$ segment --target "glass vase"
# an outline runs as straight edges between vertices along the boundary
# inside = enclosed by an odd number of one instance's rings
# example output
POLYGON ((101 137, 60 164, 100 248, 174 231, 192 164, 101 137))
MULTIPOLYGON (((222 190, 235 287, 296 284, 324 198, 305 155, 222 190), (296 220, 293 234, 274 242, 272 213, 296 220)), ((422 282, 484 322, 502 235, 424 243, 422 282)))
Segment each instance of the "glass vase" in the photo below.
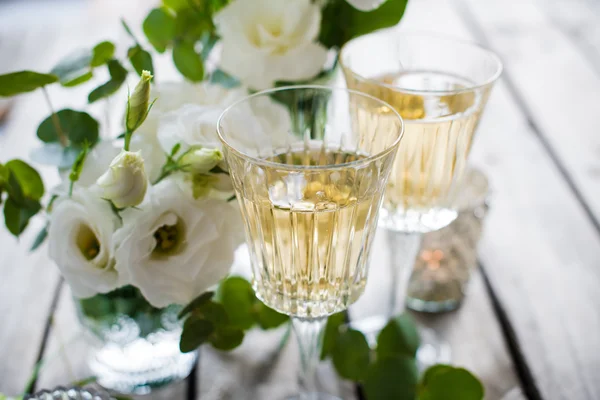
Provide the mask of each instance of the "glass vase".
POLYGON ((179 344, 182 327, 177 317, 180 306, 171 306, 161 309, 151 306, 136 288, 127 286, 106 294, 100 294, 91 298, 75 300, 80 321, 92 338, 93 346, 88 362, 92 373, 102 387, 122 394, 146 394, 155 389, 163 387, 181 380, 189 375, 197 359, 197 353, 180 353, 179 344))

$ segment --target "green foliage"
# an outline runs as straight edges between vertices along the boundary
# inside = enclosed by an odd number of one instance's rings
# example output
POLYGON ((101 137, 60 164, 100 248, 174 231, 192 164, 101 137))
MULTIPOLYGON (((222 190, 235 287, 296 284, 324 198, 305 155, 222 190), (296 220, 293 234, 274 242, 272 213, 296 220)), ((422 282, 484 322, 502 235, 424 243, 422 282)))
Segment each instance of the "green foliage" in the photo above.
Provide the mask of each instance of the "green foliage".
POLYGON ((48 235, 48 226, 46 225, 40 231, 34 240, 30 248, 30 251, 34 251, 38 249, 43 243, 46 239, 48 235))
POLYGON ((364 378, 370 363, 370 348, 364 335, 359 331, 348 328, 339 333, 334 344, 332 354, 332 360, 338 374, 344 378, 356 381, 362 381, 364 378))
POLYGON ((40 200, 44 194, 44 186, 40 176, 36 170, 23 161, 16 159, 10 161, 4 165, 0 164, 0 203, 4 206, 3 213, 6 227, 13 235, 17 237, 24 231, 28 224, 30 219, 41 210, 40 200), (3 200, 3 192, 7 192, 6 200, 3 200))
POLYGON ((50 84, 57 82, 59 79, 56 75, 50 74, 46 74, 30 71, 21 71, 0 75, 0 97, 7 97, 32 91, 50 84))
POLYGON ((69 175, 70 184, 69 191, 69 196, 73 195, 72 194, 74 183, 78 181, 86 159, 90 149, 89 145, 84 144, 83 148, 72 165, 70 174, 69 175))
POLYGON ((464 369, 445 365, 437 365, 430 368, 426 371, 418 388, 418 400, 439 400, 450 399, 473 400, 480 400, 484 398, 485 392, 484 388, 480 381, 468 371, 464 369))
POLYGON ((91 92, 88 97, 88 102, 92 103, 102 98, 108 97, 116 92, 122 85, 125 81, 128 73, 118 60, 112 59, 107 63, 108 69, 110 76, 110 80, 102 85, 98 87, 91 92))
POLYGON ((153 63, 152 56, 149 52, 145 50, 139 45, 135 45, 129 49, 127 55, 131 64, 135 70, 138 75, 141 76, 144 70, 148 71, 155 76, 153 63))
POLYGON ((408 0, 388 0, 377 9, 367 12, 360 11, 351 6, 346 0, 330 0, 326 5, 323 11, 319 41, 327 47, 340 47, 345 43, 353 38, 358 37, 382 28, 391 27, 397 24, 403 16, 408 0))
POLYGON ((377 358, 383 358, 394 355, 402 355, 410 357, 415 357, 420 341, 419 335, 414 321, 409 314, 403 314, 396 317, 392 318, 379 334, 377 341, 377 358))
POLYGON ((220 85, 226 88, 234 88, 240 86, 241 84, 239 80, 223 71, 221 69, 217 69, 211 73, 210 78, 210 82, 220 85))
POLYGON ((335 343, 340 331, 340 327, 344 324, 344 320, 345 318, 344 313, 337 313, 330 316, 327 321, 325 329, 323 341, 322 350, 320 357, 322 361, 323 360, 332 353, 335 343))
POLYGON ((176 43, 173 49, 173 60, 176 67, 184 77, 193 82, 198 82, 204 80, 204 67, 203 62, 199 54, 194 50, 194 43, 186 41, 176 43))
POLYGON ((92 57, 90 63, 90 67, 98 67, 107 63, 113 58, 115 51, 115 46, 112 42, 104 41, 95 46, 92 51, 92 57))
MULTIPOLYGON (((91 146, 97 142, 99 138, 99 125, 97 121, 87 113, 81 111, 77 111, 69 109, 64 109, 57 112, 56 114, 60 122, 60 127, 68 138, 71 145, 80 147, 87 143, 91 146)), ((52 120, 52 116, 49 116, 40 124, 37 131, 37 135, 39 139, 46 143, 59 143, 59 134, 52 120)))
POLYGON ((162 2, 164 6, 176 12, 178 11, 189 7, 189 0, 163 0, 162 2))
POLYGON ((167 48, 176 39, 176 28, 175 17, 165 9, 158 8, 151 11, 143 22, 143 29, 146 36, 154 48, 160 53, 164 53, 167 48))
MULTIPOLYGON (((414 359, 406 356, 395 356, 382 359, 378 359, 371 365, 366 373, 366 378, 364 384, 366 395, 369 400, 405 399, 410 400, 415 399, 418 374, 414 359)), ((460 396, 455 398, 443 398, 446 399, 461 399, 460 396)))
POLYGON ((180 343, 180 349, 185 352, 192 351, 204 343, 209 343, 214 347, 224 351, 233 349, 243 343, 244 331, 253 327, 257 323, 264 329, 274 328, 289 320, 287 316, 280 314, 261 303, 256 298, 250 284, 241 277, 231 277, 221 282, 215 300, 211 291, 197 297, 178 314, 180 318, 186 318, 180 343))

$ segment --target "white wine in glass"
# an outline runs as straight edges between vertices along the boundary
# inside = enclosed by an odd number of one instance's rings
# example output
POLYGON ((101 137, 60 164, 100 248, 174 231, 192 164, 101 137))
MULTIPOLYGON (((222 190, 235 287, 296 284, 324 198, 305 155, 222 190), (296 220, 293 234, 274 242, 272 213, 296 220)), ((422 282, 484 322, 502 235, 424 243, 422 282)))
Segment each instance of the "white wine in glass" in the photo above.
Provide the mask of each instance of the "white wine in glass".
POLYGON ((314 373, 319 359, 323 328, 329 315, 344 310, 361 296, 366 284, 368 259, 386 184, 403 131, 402 118, 389 104, 369 95, 346 89, 314 86, 293 86, 260 92, 236 103, 224 112, 219 121, 218 131, 223 145, 225 157, 243 216, 253 273, 253 287, 257 295, 266 305, 292 317, 293 327, 299 342, 302 366, 300 383, 303 387, 302 399, 324 399, 332 397, 316 393, 314 373), (290 119, 285 132, 273 131, 268 120, 251 112, 260 109, 262 114, 273 115, 282 114, 271 110, 264 112, 268 107, 284 109, 290 119), (386 123, 376 123, 384 118, 386 123))

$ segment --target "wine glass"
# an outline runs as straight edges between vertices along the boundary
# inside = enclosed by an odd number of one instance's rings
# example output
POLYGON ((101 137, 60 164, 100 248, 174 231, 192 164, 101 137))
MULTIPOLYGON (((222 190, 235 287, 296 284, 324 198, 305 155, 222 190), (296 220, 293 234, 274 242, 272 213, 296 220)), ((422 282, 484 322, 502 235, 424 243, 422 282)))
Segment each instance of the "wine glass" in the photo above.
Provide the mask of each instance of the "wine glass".
MULTIPOLYGON (((395 308, 399 297, 403 305, 410 274, 424 233, 444 228, 457 217, 456 196, 461 189, 461 182, 475 131, 494 83, 501 74, 502 65, 495 53, 471 43, 431 34, 406 34, 393 29, 386 29, 354 39, 344 45, 340 53, 340 62, 349 88, 371 94, 391 104, 401 115, 405 124, 405 132, 387 186, 379 224, 389 230, 388 235, 393 248, 392 273, 392 289, 389 313, 383 318, 363 322, 363 330, 378 330, 388 317, 402 311, 395 308)), ((434 347, 439 357, 447 352, 440 342, 434 344, 435 338, 429 330, 424 338, 429 354, 434 347)))
POLYGON ((328 316, 344 310, 362 294, 366 283, 369 252, 376 227, 384 189, 403 130, 402 118, 388 104, 370 95, 346 89, 315 86, 290 86, 257 93, 232 105, 220 116, 218 132, 242 214, 253 273, 252 284, 258 298, 271 308, 291 316, 294 330, 299 342, 301 359, 301 399, 327 399, 332 397, 317 393, 314 376, 320 353, 324 325, 328 316))

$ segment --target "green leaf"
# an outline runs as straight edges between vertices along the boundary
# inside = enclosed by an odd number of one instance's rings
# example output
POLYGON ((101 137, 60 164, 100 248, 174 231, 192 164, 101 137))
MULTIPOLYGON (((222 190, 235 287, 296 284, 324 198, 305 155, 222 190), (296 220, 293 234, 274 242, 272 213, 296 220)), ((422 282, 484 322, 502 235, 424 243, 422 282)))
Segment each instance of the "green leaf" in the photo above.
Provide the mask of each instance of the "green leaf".
POLYGON ((257 300, 253 290, 248 281, 240 277, 230 277, 222 282, 219 287, 218 296, 219 300, 229 316, 229 323, 234 327, 242 329, 248 329, 254 325, 255 320, 253 314, 253 308, 257 300))
POLYGON ((18 204, 23 204, 26 198, 25 197, 19 181, 15 175, 9 172, 8 179, 8 183, 6 187, 8 194, 11 199, 18 204))
POLYGON ((278 327, 289 320, 289 316, 280 313, 270 308, 262 303, 260 303, 255 306, 258 310, 256 313, 256 321, 263 330, 272 329, 278 327))
POLYGON ((20 71, 1 75, 0 76, 0 97, 7 97, 23 93, 29 92, 47 85, 57 82, 59 79, 56 75, 48 74, 43 74, 31 71, 20 71))
POLYGON ((485 392, 484 388, 480 381, 467 370, 446 365, 437 365, 430 368, 426 371, 418 389, 418 400, 441 400, 450 399, 473 400, 480 400, 484 398, 485 392))
MULTIPOLYGON (((64 109, 57 112, 58 117, 62 128, 69 139, 72 145, 76 145, 81 146, 85 143, 92 145, 98 141, 99 135, 99 125, 97 121, 87 113, 68 109, 64 109)), ((48 116, 38 127, 37 134, 38 138, 44 142, 49 143, 59 142, 58 134, 52 121, 52 116, 48 116)))
POLYGON ((71 168, 71 171, 69 175, 69 179, 71 183, 69 194, 70 195, 72 194, 73 184, 78 181, 86 159, 90 149, 89 145, 85 144, 83 148, 77 157, 71 168))
POLYGON ((108 68, 111 78, 109 81, 95 89, 89 94, 88 98, 88 102, 92 103, 102 98, 107 97, 111 95, 117 91, 122 85, 125 81, 128 73, 126 69, 121 65, 119 61, 113 59, 108 62, 108 68))
POLYGON ((26 228, 31 217, 32 217, 40 211, 41 207, 40 203, 37 201, 29 199, 25 199, 24 202, 17 204, 13 198, 9 196, 4 206, 4 210, 5 224, 7 228, 14 236, 18 237, 26 228))
POLYGON ((404 13, 408 0, 388 0, 375 10, 367 12, 359 11, 352 6, 345 0, 332 0, 327 3, 323 10, 319 41, 327 47, 340 47, 353 38, 364 35, 379 29, 395 26, 401 19, 404 13))
POLYGON ((240 329, 233 328, 227 327, 218 328, 210 337, 209 340, 213 347, 220 350, 227 351, 231 350, 239 346, 243 341, 244 336, 244 332, 240 329))
POLYGON ((87 317, 94 319, 101 319, 107 316, 113 315, 115 312, 115 305, 114 300, 104 295, 97 295, 89 298, 79 299, 79 303, 81 312, 87 317))
POLYGON ((410 314, 405 313, 390 320, 380 333, 377 340, 377 354, 378 358, 384 358, 393 355, 403 355, 411 357, 415 356, 420 343, 419 334, 414 321, 410 314))
POLYGON ((196 308, 193 312, 193 316, 198 316, 211 322, 215 325, 215 328, 221 328, 219 327, 229 326, 229 318, 225 309, 221 304, 209 301, 196 308))
POLYGON ((154 76, 154 70, 152 57, 150 53, 145 51, 141 46, 137 45, 132 47, 128 51, 128 57, 133 67, 139 76, 141 76, 143 70, 149 71, 154 76))
POLYGON ((185 8, 177 12, 175 23, 176 23, 176 35, 179 39, 194 43, 200 39, 201 39, 204 34, 211 31, 213 27, 213 23, 208 14, 189 8, 185 8))
POLYGON ((344 313, 340 312, 332 315, 328 318, 324 334, 322 350, 320 358, 323 360, 332 353, 335 344, 340 333, 340 327, 344 322, 344 313))
POLYGON ((69 87, 75 86, 88 80, 93 76, 90 65, 94 54, 88 49, 79 49, 70 54, 56 65, 50 72, 58 77, 62 86, 69 87))
POLYGON ((153 9, 146 18, 143 23, 143 29, 146 36, 154 48, 160 53, 164 53, 167 47, 172 43, 176 36, 176 25, 174 17, 164 9, 153 9))
POLYGON ((186 306, 179 312, 178 317, 180 319, 184 317, 191 312, 196 308, 201 306, 207 302, 210 301, 214 294, 214 292, 209 291, 200 295, 194 299, 186 306))
POLYGON ((63 148, 59 143, 48 143, 40 147, 33 149, 30 154, 30 158, 37 163, 59 167, 59 169, 67 169, 71 167, 81 150, 79 147, 69 147, 63 148))
POLYGON ((48 235, 48 226, 46 225, 40 231, 36 237, 30 249, 30 251, 34 251, 41 246, 46 239, 48 235))
POLYGON ((189 7, 189 0, 163 0, 162 2, 164 6, 176 12, 182 9, 189 7))
POLYGON ((192 315, 185 321, 180 340, 180 350, 185 353, 193 351, 199 347, 199 346, 208 341, 211 334, 215 331, 215 327, 213 323, 199 317, 192 315))
POLYGON ((115 52, 115 45, 108 41, 104 41, 95 46, 91 53, 93 53, 92 58, 90 64, 91 67, 97 67, 105 64, 110 61, 113 57, 115 52))
MULTIPOLYGON (((368 370, 364 384, 366 396, 369 400, 411 399, 415 399, 416 389, 418 374, 414 359, 403 356, 395 356, 377 360, 368 370)), ((463 399, 460 397, 447 397, 448 400, 463 399)))
POLYGON ((204 69, 203 62, 199 54, 195 53, 194 44, 189 42, 177 42, 173 49, 173 60, 180 73, 189 80, 195 82, 203 81, 204 76, 204 69))
POLYGON ((355 381, 363 381, 370 362, 370 348, 364 335, 359 331, 351 329, 347 329, 339 334, 333 348, 332 355, 332 360, 336 370, 341 377, 355 381))
POLYGON ((218 69, 211 73, 210 78, 210 82, 220 85, 226 88, 232 88, 239 87, 241 84, 239 80, 223 71, 218 69))
POLYGON ((12 176, 16 178, 22 191, 23 196, 38 201, 41 199, 44 193, 44 184, 38 172, 32 167, 23 161, 19 160, 12 160, 5 164, 12 176))

